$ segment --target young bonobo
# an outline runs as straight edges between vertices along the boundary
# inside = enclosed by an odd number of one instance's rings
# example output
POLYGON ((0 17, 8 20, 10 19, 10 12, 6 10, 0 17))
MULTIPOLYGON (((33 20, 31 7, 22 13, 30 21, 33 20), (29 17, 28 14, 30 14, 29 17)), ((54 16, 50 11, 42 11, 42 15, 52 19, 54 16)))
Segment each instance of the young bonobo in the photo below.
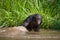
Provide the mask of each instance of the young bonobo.
POLYGON ((36 32, 38 32, 40 28, 39 26, 40 26, 42 21, 42 17, 38 14, 34 14, 32 15, 31 15, 28 17, 27 18, 23 23, 23 24, 21 25, 26 27, 28 31, 32 31, 32 30, 36 32))

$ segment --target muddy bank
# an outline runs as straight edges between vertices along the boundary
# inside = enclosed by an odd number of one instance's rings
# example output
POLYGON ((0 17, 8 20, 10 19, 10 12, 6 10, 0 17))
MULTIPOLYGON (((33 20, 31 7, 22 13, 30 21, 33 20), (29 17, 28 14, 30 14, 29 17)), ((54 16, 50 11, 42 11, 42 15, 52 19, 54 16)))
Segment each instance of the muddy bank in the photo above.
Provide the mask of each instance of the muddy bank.
POLYGON ((51 30, 47 30, 41 29, 40 32, 29 32, 25 29, 23 28, 20 30, 20 28, 21 27, 13 27, 9 28, 4 28, 0 29, 0 40, 60 40, 60 31, 51 30), (25 30, 21 31, 23 29, 25 30))

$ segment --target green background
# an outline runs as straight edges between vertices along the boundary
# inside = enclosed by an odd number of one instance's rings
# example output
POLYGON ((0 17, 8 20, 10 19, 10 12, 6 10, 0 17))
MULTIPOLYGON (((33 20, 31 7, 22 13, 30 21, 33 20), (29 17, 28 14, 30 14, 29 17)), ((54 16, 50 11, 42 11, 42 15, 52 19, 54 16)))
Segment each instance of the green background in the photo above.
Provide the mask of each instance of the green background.
POLYGON ((37 13, 41 15, 43 19, 41 20, 43 20, 41 26, 41 28, 48 29, 53 29, 60 30, 60 0, 0 0, 0 28, 3 27, 7 27, 20 26, 26 18, 27 17, 32 14, 33 14, 37 13))

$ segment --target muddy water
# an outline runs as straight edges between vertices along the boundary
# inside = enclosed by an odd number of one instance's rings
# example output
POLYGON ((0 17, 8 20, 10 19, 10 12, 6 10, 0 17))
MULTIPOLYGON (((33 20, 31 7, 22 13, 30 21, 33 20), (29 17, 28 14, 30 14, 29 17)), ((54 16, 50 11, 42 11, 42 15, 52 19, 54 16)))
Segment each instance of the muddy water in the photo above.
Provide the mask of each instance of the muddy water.
POLYGON ((56 31, 54 30, 55 31, 51 30, 47 30, 41 29, 40 32, 22 32, 18 29, 14 28, 3 28, 5 29, 0 29, 0 40, 60 40, 60 31, 56 31))

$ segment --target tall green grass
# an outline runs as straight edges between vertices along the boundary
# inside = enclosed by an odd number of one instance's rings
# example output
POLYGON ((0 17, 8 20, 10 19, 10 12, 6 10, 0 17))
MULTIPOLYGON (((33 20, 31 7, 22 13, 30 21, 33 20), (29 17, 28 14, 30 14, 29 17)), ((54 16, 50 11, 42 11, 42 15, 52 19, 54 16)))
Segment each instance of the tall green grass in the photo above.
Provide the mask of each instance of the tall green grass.
POLYGON ((41 15, 43 19, 42 23, 41 28, 50 29, 56 29, 60 30, 60 0, 0 0, 0 27, 9 27, 16 26, 20 26, 22 23, 26 18, 27 17, 32 14, 33 14, 37 13, 41 15))

